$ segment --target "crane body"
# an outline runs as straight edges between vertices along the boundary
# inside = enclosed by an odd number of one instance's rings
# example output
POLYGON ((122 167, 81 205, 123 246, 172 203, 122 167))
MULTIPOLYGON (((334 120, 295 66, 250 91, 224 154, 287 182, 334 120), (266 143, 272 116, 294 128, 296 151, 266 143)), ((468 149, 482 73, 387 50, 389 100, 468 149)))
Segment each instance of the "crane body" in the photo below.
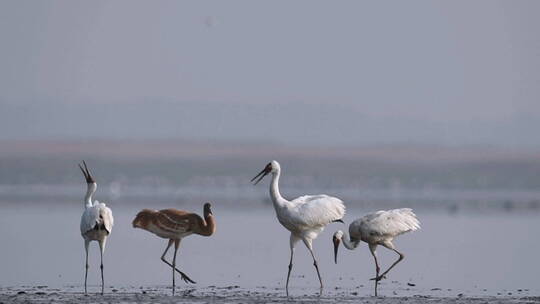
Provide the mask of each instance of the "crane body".
POLYGON ((181 275, 181 279, 188 283, 197 283, 176 267, 176 257, 179 246, 182 239, 192 234, 196 234, 204 236, 211 236, 216 230, 216 224, 211 209, 210 203, 205 203, 203 209, 203 218, 197 214, 175 209, 152 210, 148 209, 144 209, 138 213, 132 223, 133 227, 142 229, 154 234, 157 236, 168 240, 167 246, 160 259, 172 269, 172 293, 174 296, 175 290, 175 271, 181 275), (172 263, 165 259, 166 254, 173 244, 175 245, 173 259, 172 263))
POLYGON ((276 214, 279 223, 291 233, 289 242, 290 248, 290 262, 288 267, 288 271, 286 285, 286 290, 287 298, 289 294, 288 288, 291 271, 293 266, 293 257, 296 243, 301 240, 307 248, 312 256, 320 284, 320 294, 322 294, 323 284, 318 265, 313 249, 312 243, 328 224, 335 222, 341 222, 345 212, 345 204, 338 198, 322 194, 320 195, 308 195, 302 196, 290 201, 282 197, 279 188, 279 180, 281 172, 280 164, 274 160, 266 165, 264 169, 256 176, 251 181, 256 183, 260 182, 267 174, 272 174, 272 179, 270 185, 270 194, 276 214))
POLYGON ((90 242, 95 241, 99 242, 101 261, 100 267, 102 283, 101 294, 104 294, 103 254, 104 254, 107 239, 111 232, 114 224, 114 220, 111 209, 106 206, 107 205, 96 200, 97 201, 92 201, 92 197, 97 189, 97 184, 91 175, 85 162, 83 160, 84 169, 79 163, 79 167, 85 177, 87 184, 87 191, 84 199, 85 209, 81 217, 80 227, 80 231, 85 243, 86 258, 85 271, 85 281, 84 285, 85 289, 85 294, 87 294, 87 278, 89 266, 88 261, 88 253, 90 242))
POLYGON ((371 253, 374 258, 376 269, 376 276, 370 280, 375 280, 375 297, 377 293, 378 282, 383 279, 394 266, 404 259, 404 254, 398 251, 395 247, 393 243, 394 238, 402 234, 420 229, 420 223, 410 207, 385 211, 379 211, 368 214, 352 222, 349 226, 349 234, 339 230, 335 232, 333 236, 335 263, 337 263, 337 256, 339 245, 342 242, 345 248, 352 250, 356 249, 362 241, 367 243, 371 253), (387 270, 380 274, 380 267, 377 259, 376 248, 380 245, 397 253, 399 257, 387 270))

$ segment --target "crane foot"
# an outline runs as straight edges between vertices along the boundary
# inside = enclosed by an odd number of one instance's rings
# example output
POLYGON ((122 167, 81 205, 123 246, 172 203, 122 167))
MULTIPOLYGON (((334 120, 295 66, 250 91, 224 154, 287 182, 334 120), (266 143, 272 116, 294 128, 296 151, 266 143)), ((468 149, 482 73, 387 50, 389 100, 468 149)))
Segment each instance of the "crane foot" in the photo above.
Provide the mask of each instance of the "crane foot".
POLYGON ((374 278, 372 278, 369 280, 382 281, 380 280, 385 279, 388 278, 384 275, 379 276, 374 278))

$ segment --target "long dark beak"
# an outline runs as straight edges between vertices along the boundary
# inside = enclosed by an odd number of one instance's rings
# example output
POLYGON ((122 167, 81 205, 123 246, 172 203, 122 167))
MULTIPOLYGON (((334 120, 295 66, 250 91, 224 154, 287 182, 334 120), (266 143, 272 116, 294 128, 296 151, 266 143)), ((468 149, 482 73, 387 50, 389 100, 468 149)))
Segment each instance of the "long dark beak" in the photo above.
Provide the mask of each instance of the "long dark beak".
POLYGON ((95 183, 95 181, 91 175, 87 166, 84 160, 83 159, 84 170, 83 168, 79 163, 78 165, 86 179, 87 183, 95 183))
POLYGON ((268 173, 267 169, 265 168, 260 172, 253 178, 252 178, 250 182, 252 182, 256 179, 257 179, 254 184, 255 185, 259 183, 268 173))
POLYGON ((334 250, 335 264, 337 264, 337 257, 340 241, 339 239, 334 236, 333 239, 334 246, 334 250))

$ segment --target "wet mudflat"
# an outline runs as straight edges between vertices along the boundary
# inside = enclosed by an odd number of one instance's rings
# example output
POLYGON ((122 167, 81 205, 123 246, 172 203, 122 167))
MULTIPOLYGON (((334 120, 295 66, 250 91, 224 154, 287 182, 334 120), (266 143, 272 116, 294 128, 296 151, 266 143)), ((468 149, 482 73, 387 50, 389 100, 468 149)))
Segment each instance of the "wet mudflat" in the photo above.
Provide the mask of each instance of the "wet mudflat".
POLYGON ((170 288, 164 287, 113 288, 103 296, 93 293, 86 296, 80 292, 80 287, 49 288, 44 286, 28 286, 24 287, 8 287, 0 288, 0 302, 5 303, 251 303, 255 304, 270 303, 387 303, 409 303, 413 304, 432 303, 522 303, 540 303, 540 297, 527 295, 485 296, 469 296, 460 294, 456 296, 417 295, 407 296, 383 296, 377 298, 360 294, 356 291, 347 289, 330 291, 320 297, 315 294, 311 294, 312 290, 306 291, 310 294, 301 294, 307 290, 295 290, 299 294, 287 299, 284 295, 282 290, 270 290, 262 287, 249 289, 245 289, 239 286, 227 286, 223 287, 213 286, 202 288, 193 288, 178 290, 176 296, 171 296, 170 288))

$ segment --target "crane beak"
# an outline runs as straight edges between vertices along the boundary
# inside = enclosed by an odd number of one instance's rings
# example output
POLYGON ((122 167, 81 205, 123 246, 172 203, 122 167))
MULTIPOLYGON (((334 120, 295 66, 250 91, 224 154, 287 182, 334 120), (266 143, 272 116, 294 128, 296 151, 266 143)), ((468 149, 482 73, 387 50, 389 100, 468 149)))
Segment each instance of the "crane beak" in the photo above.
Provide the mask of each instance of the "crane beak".
POLYGON ((86 164, 84 160, 83 159, 84 170, 83 168, 79 163, 78 165, 82 172, 85 178, 87 183, 95 183, 95 181, 91 175, 86 164))
POLYGON ((334 246, 334 250, 335 264, 337 264, 337 256, 340 242, 340 238, 339 240, 338 238, 334 236, 333 239, 334 246))
POLYGON ((270 166, 266 166, 266 167, 253 178, 252 178, 250 182, 253 182, 255 179, 254 185, 258 184, 271 170, 272 169, 268 167, 270 166))

